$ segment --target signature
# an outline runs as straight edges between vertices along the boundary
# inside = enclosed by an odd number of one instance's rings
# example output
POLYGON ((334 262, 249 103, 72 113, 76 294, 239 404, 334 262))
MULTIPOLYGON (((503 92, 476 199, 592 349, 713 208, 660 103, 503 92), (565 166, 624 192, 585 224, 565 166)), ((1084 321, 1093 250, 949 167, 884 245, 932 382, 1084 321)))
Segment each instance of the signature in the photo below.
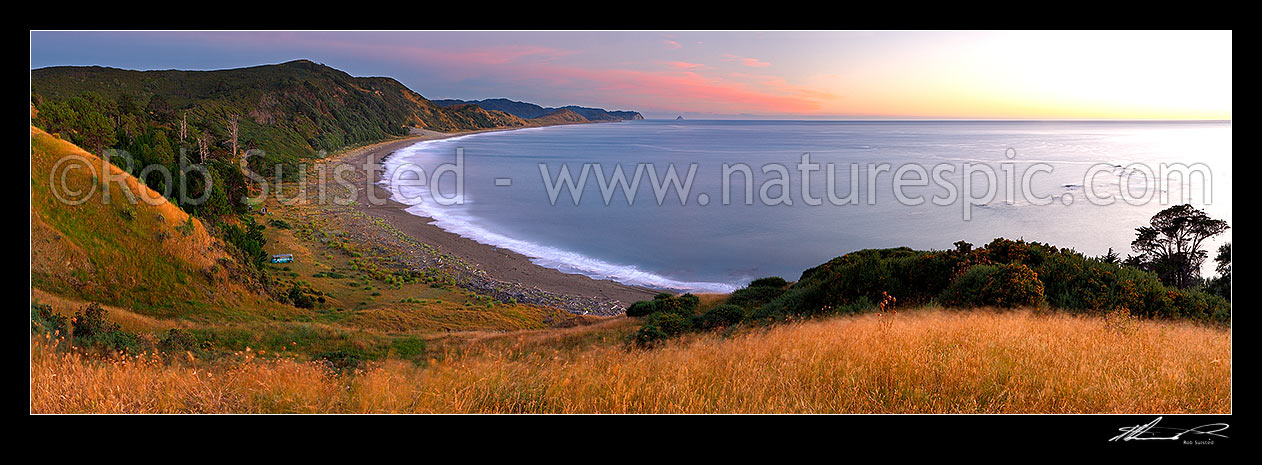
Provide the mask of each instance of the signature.
POLYGON ((1122 433, 1110 439, 1109 441, 1156 440, 1179 440, 1185 435, 1202 435, 1226 438, 1227 436, 1218 433, 1230 427, 1225 423, 1213 423, 1186 429, 1156 426, 1163 418, 1159 417, 1146 424, 1118 428, 1122 433))

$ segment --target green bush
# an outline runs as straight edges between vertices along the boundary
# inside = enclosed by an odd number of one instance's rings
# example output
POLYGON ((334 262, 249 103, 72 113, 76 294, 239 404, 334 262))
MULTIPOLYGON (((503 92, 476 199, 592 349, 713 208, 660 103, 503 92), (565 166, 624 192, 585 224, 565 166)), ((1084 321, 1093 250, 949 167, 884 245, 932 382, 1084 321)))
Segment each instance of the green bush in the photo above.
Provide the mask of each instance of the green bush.
POLYGON ((342 349, 321 353, 315 356, 314 359, 322 363, 327 367, 339 373, 356 369, 362 366, 369 357, 364 350, 356 348, 342 348, 342 349))
POLYGON ((686 294, 679 296, 673 296, 659 299, 655 299, 655 308, 654 313, 668 313, 677 314, 686 317, 690 317, 694 315, 699 303, 699 298, 691 294, 686 294))
POLYGON ((161 351, 168 352, 200 351, 202 345, 193 334, 187 331, 176 328, 167 331, 159 340, 157 346, 161 351))
POLYGON ((68 318, 59 314, 55 313, 50 305, 31 303, 31 325, 32 335, 53 334, 58 334, 65 335, 68 327, 68 318))
MULTIPOLYGON (((310 309, 314 308, 319 303, 324 303, 326 300, 322 292, 307 285, 300 285, 295 282, 287 292, 286 296, 296 307, 310 309)), ((380 293, 375 293, 372 295, 380 295, 380 293)))
POLYGON ((73 343, 86 349, 103 353, 114 353, 119 352, 131 355, 139 354, 140 348, 140 342, 136 335, 122 330, 119 325, 106 320, 107 310, 103 309, 98 303, 90 303, 77 313, 72 321, 73 337, 73 343))
POLYGON ((739 323, 744 320, 746 313, 745 309, 739 306, 730 304, 722 304, 708 311, 704 314, 696 318, 695 326, 701 329, 711 329, 731 326, 739 323))
POLYGON ((95 302, 89 304, 76 313, 75 317, 72 321, 73 327, 73 333, 75 338, 89 338, 119 329, 118 324, 106 321, 105 316, 109 313, 100 304, 95 302))
POLYGON ((1223 297, 1209 293, 1201 289, 1189 288, 1168 291, 1168 295, 1173 305, 1178 311, 1177 317, 1200 321, 1213 322, 1225 324, 1230 323, 1230 303, 1223 297))
POLYGON ((689 311, 695 311, 698 307, 700 303, 700 298, 690 293, 686 293, 678 297, 678 298, 681 303, 683 308, 689 311))
POLYGON ((695 315, 698 299, 688 294, 676 297, 663 293, 651 301, 638 302, 628 308, 628 315, 650 316, 635 337, 636 341, 655 341, 690 330, 712 329, 747 321, 771 323, 797 318, 871 312, 886 292, 903 306, 937 302, 950 307, 990 306, 1008 308, 1045 305, 1073 312, 1103 313, 1124 307, 1132 315, 1151 318, 1181 318, 1230 324, 1230 302, 1210 290, 1166 288, 1154 274, 1102 258, 1087 257, 1072 250, 1041 243, 998 238, 978 249, 960 240, 951 251, 916 251, 909 248, 873 249, 855 251, 803 272, 799 280, 791 285, 778 278, 762 278, 731 294, 726 303, 700 316, 695 315))
POLYGON ((669 338, 668 335, 655 325, 649 324, 640 328, 632 337, 632 343, 637 346, 643 348, 649 348, 657 345, 669 338))
POLYGON ((812 316, 825 311, 829 305, 829 300, 838 297, 831 297, 824 283, 812 281, 800 281, 782 294, 764 305, 749 313, 751 319, 767 321, 775 321, 791 316, 812 316))
POLYGON ((776 277, 766 277, 753 280, 752 282, 748 284, 747 288, 766 287, 783 288, 788 284, 787 281, 780 277, 776 277))
POLYGON ((626 315, 630 317, 641 317, 646 316, 652 313, 656 310, 656 301, 637 301, 626 308, 626 315))
POLYGON ((1022 264, 1007 264, 1003 265, 975 265, 969 268, 950 285, 941 295, 940 302, 944 305, 951 307, 993 306, 1004 308, 1012 308, 1022 306, 1036 306, 1042 304, 1044 287, 1037 274, 1027 266, 1022 264))
POLYGON ((240 219, 245 228, 232 224, 225 224, 223 232, 224 239, 234 247, 243 258, 257 268, 262 268, 269 259, 269 255, 264 249, 267 241, 263 233, 265 227, 257 223, 251 215, 241 215, 240 219))
POLYGON ((646 317, 646 326, 655 326, 668 335, 673 336, 687 332, 692 329, 692 321, 690 317, 679 313, 665 312, 656 312, 646 317))
POLYGON ((750 286, 733 292, 728 298, 727 303, 738 306, 745 309, 753 309, 762 306, 783 294, 785 290, 779 287, 761 286, 754 286, 752 283, 750 286))

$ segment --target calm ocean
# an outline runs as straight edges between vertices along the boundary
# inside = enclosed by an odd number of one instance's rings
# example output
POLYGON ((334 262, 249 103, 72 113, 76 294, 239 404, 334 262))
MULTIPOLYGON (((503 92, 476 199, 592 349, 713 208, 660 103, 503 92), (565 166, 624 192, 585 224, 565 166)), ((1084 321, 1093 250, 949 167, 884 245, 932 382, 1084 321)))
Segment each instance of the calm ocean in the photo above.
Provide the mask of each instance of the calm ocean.
MULTIPOLYGON (((673 290, 729 291, 757 277, 777 275, 795 281, 803 270, 858 249, 906 246, 919 249, 947 249, 960 239, 980 246, 999 236, 1046 242, 1092 255, 1102 255, 1111 247, 1125 258, 1136 229, 1164 207, 1188 201, 1217 218, 1231 221, 1231 123, 1121 122, 926 122, 680 121, 649 120, 512 130, 424 142, 399 151, 386 162, 387 179, 398 176, 391 187, 396 199, 412 205, 410 212, 430 218, 442 229, 526 255, 542 266, 633 284, 673 290), (672 164, 682 187, 690 169, 695 170, 683 205, 679 189, 669 188, 659 205, 652 177, 661 188, 672 164), (629 185, 639 168, 640 181, 632 203, 608 182, 618 164, 629 185), (587 175, 578 206, 557 179, 564 165, 576 186, 585 170, 587 175), (463 192, 458 191, 454 174, 437 169, 442 164, 456 165, 458 148, 462 154, 463 192), (724 165, 750 168, 753 204, 746 204, 746 178, 738 169, 724 177, 724 165), (1153 183, 1164 163, 1176 172, 1183 163, 1186 180, 1171 174, 1163 184, 1153 183), (404 172, 414 165, 425 170, 423 176, 404 172), (724 180, 728 179, 728 202, 724 202, 724 180), (1163 186, 1170 198, 1164 204, 1160 196, 1163 186), (598 177, 605 180, 608 204, 598 177), (423 187, 410 179, 429 179, 423 187), (895 189, 895 173, 904 181, 895 189)), ((1206 245, 1211 252, 1231 237, 1230 232, 1206 245)))

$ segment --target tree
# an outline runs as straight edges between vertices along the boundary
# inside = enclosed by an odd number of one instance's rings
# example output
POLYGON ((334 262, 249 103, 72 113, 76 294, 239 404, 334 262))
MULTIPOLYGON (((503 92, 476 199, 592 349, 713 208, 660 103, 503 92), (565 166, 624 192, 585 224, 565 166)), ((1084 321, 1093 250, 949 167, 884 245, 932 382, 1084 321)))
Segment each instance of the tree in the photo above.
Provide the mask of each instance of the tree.
POLYGON ((1210 281, 1207 287, 1210 292, 1225 298, 1229 301, 1231 300, 1231 243, 1229 242, 1220 246, 1217 250, 1217 254, 1214 259, 1216 263, 1216 270, 1219 275, 1218 277, 1210 281))
POLYGON ((238 117, 234 115, 228 119, 228 131, 230 140, 229 140, 231 148, 231 156, 230 160, 234 163, 237 161, 238 151, 238 117))
POLYGON ((1099 257, 1098 256, 1098 260, 1104 263, 1111 264, 1119 264, 1121 261, 1119 254, 1117 253, 1110 247, 1107 252, 1107 253, 1099 257))
POLYGON ((1232 245, 1230 241, 1218 247, 1218 252, 1215 258, 1216 266, 1216 271, 1222 275, 1230 278, 1231 272, 1231 263, 1232 245))
POLYGON ((154 117, 159 122, 165 122, 170 120, 174 113, 174 110, 166 100, 159 95, 155 95, 151 97, 145 111, 154 117))
POLYGON ((197 138, 199 159, 198 162, 201 163, 205 162, 209 154, 209 135, 203 134, 197 138))
POLYGON ((1201 283, 1200 267, 1209 254, 1200 248, 1204 240, 1219 235, 1230 227, 1225 221, 1211 218, 1204 212, 1187 204, 1182 204, 1165 209, 1153 216, 1149 226, 1137 228, 1137 238, 1131 243, 1132 249, 1140 255, 1133 258, 1132 263, 1157 274, 1164 284, 1182 288, 1201 283))

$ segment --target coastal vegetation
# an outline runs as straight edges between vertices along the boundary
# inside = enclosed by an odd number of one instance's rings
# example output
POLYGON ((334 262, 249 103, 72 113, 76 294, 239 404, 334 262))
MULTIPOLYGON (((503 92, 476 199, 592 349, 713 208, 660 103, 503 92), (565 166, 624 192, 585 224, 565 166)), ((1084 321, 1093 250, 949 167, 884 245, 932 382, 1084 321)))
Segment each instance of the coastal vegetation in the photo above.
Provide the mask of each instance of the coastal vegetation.
MULTIPOLYGON (((895 303, 906 306, 930 305, 951 308, 1047 308, 1074 314, 1102 315, 1123 314, 1147 319, 1184 320, 1224 326, 1230 325, 1231 305, 1212 284, 1230 278, 1230 253, 1221 254, 1223 276, 1210 281, 1194 278, 1203 285, 1179 287, 1191 278, 1171 276, 1164 282, 1158 274, 1105 257, 1088 257, 1072 250, 1042 243, 998 238, 978 249, 961 240, 952 251, 919 251, 908 248, 872 249, 849 253, 807 271, 791 286, 779 277, 759 279, 731 294, 726 304, 735 307, 721 316, 697 312, 690 295, 637 302, 627 308, 627 316, 645 318, 632 342, 644 348, 685 332, 722 328, 741 323, 762 325, 799 319, 883 311, 895 303)), ((1197 218, 1205 215, 1185 205, 1173 207, 1155 216, 1153 222, 1166 221, 1175 212, 1197 218)), ((1141 239, 1148 237, 1150 226, 1137 230, 1141 239)), ((1220 231, 1227 227, 1224 222, 1213 229, 1220 231)))

